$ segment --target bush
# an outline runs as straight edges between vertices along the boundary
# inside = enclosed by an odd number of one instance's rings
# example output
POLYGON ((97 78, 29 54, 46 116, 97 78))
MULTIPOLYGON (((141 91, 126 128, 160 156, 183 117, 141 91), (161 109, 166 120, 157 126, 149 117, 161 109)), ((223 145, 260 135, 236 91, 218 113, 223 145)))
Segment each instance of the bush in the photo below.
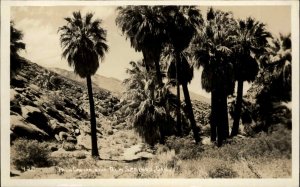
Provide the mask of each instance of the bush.
POLYGON ((192 159, 199 157, 203 151, 203 149, 200 144, 198 145, 193 142, 192 138, 185 137, 183 138, 179 138, 174 136, 170 136, 166 141, 166 146, 170 149, 174 149, 176 154, 177 154, 178 158, 183 160, 192 159))
POLYGON ((214 169, 209 171, 209 173, 208 173, 210 178, 234 178, 238 176, 237 173, 230 168, 224 165, 220 165, 222 166, 219 166, 214 169))
POLYGON ((11 148, 11 156, 12 162, 16 167, 18 170, 25 171, 33 166, 38 167, 46 167, 50 166, 50 162, 49 158, 50 150, 47 149, 47 145, 45 143, 41 143, 36 140, 18 139, 14 141, 14 143, 11 148))

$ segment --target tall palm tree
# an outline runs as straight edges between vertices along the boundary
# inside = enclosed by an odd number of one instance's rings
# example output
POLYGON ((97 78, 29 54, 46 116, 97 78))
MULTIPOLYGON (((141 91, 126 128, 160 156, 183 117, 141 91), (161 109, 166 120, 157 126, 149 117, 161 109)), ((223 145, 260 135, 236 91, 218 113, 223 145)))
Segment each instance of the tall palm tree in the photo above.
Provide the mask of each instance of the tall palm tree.
POLYGON ((22 42, 23 36, 23 32, 17 29, 16 29, 13 21, 10 21, 10 74, 11 72, 10 76, 13 77, 17 71, 21 68, 22 63, 24 63, 24 62, 23 58, 19 56, 19 52, 22 50, 25 50, 25 43, 22 42))
MULTIPOLYGON (((162 8, 162 13, 166 21, 165 24, 166 34, 168 37, 167 43, 172 46, 174 53, 174 62, 170 64, 174 67, 175 71, 175 77, 170 77, 176 79, 177 92, 178 102, 178 108, 180 109, 180 84, 182 85, 185 99, 186 106, 188 113, 188 117, 190 121, 196 143, 200 142, 199 131, 196 125, 193 112, 188 89, 187 85, 191 80, 193 76, 193 70, 189 64, 184 54, 184 50, 188 47, 192 39, 197 31, 197 28, 201 26, 203 22, 202 16, 200 12, 196 7, 192 6, 167 6, 162 8)), ((180 133, 181 126, 180 121, 180 111, 181 110, 177 110, 177 127, 180 133)))
POLYGON ((237 32, 234 38, 233 37, 234 45, 233 49, 235 56, 235 78, 238 83, 237 90, 237 96, 235 105, 235 109, 234 120, 232 129, 231 136, 236 136, 238 133, 240 119, 242 106, 243 90, 243 85, 244 81, 250 82, 254 81, 258 72, 258 64, 257 59, 261 56, 267 52, 266 50, 268 46, 268 40, 266 40, 272 36, 266 29, 264 24, 254 20, 254 19, 250 17, 245 20, 239 20, 237 24, 237 32))
POLYGON ((231 13, 218 10, 215 11, 213 8, 209 8, 207 13, 205 25, 198 33, 194 39, 191 46, 195 60, 194 66, 197 68, 203 67, 203 71, 201 77, 201 82, 202 86, 207 92, 211 92, 211 115, 210 119, 211 131, 211 141, 215 142, 217 137, 219 147, 229 135, 227 103, 227 96, 233 93, 234 87, 232 52, 232 38, 235 32, 235 22, 231 13))
POLYGON ((89 98, 90 108, 91 135, 92 151, 92 157, 99 157, 97 142, 97 136, 96 121, 94 105, 93 93, 92 89, 91 76, 95 74, 99 66, 99 60, 103 61, 105 54, 108 50, 108 46, 106 43, 106 31, 101 26, 102 20, 98 19, 93 20, 93 13, 87 13, 83 18, 79 10, 78 12, 73 12, 73 17, 66 17, 65 20, 67 22, 65 26, 59 27, 58 31, 60 34, 60 42, 63 50, 62 57, 68 61, 69 66, 74 67, 74 72, 82 78, 86 78, 89 98))
POLYGON ((126 35, 126 38, 129 38, 132 47, 137 51, 142 52, 145 61, 145 65, 147 70, 153 69, 153 64, 156 71, 156 75, 158 84, 162 86, 162 78, 161 71, 159 63, 160 57, 162 51, 164 39, 165 35, 164 36, 163 25, 164 25, 163 18, 160 14, 161 6, 128 6, 124 7, 118 7, 118 15, 116 19, 116 23, 119 27, 121 29, 122 33, 126 35))

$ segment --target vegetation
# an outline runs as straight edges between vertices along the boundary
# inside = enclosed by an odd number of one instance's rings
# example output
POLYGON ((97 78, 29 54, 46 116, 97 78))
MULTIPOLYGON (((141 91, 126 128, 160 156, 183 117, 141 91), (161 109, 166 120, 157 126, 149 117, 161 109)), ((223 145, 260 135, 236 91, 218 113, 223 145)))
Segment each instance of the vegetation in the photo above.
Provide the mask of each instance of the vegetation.
POLYGON ((123 81, 127 89, 126 93, 124 97, 128 102, 127 107, 133 108, 133 112, 129 115, 132 120, 133 125, 139 134, 143 137, 145 141, 151 145, 153 145, 159 141, 163 143, 166 135, 170 135, 174 130, 172 126, 172 122, 173 120, 170 115, 173 106, 175 105, 174 100, 174 95, 169 91, 167 87, 161 88, 154 84, 154 73, 147 73, 146 69, 143 65, 142 61, 136 62, 130 62, 132 69, 127 69, 127 73, 131 76, 123 81))
POLYGON ((236 23, 231 13, 224 12, 210 8, 207 13, 205 25, 196 36, 193 42, 194 55, 195 59, 195 67, 198 68, 203 67, 201 79, 202 86, 207 92, 211 92, 211 115, 210 119, 211 131, 211 141, 217 141, 219 146, 221 146, 223 141, 227 139, 229 132, 227 108, 227 96, 233 93, 234 85, 233 77, 234 75, 234 65, 232 59, 233 52, 231 48, 233 40, 232 39, 236 29, 236 23))
POLYGON ((258 72, 258 60, 261 56, 265 55, 267 51, 268 43, 267 39, 271 37, 271 35, 266 29, 264 24, 256 21, 250 17, 245 20, 239 20, 236 31, 237 32, 233 39, 234 41, 233 51, 235 55, 235 79, 238 83, 237 94, 233 126, 231 132, 231 136, 236 136, 238 133, 241 111, 242 106, 243 90, 243 81, 254 81, 258 72))
POLYGON ((163 28, 164 23, 163 18, 160 13, 162 7, 156 6, 128 6, 124 7, 118 7, 118 16, 116 19, 116 24, 120 27, 123 34, 125 34, 126 38, 129 38, 132 47, 137 51, 142 52, 145 63, 146 70, 149 71, 155 68, 156 72, 156 77, 158 84, 162 85, 162 77, 159 63, 160 57, 162 51, 165 38, 163 28))
MULTIPOLYGON (((231 12, 225 12, 211 8, 208 11, 204 21, 197 7, 183 6, 128 6, 118 8, 118 15, 116 22, 126 36, 130 41, 132 46, 138 51, 142 51, 145 60, 138 64, 145 67, 146 71, 136 77, 132 76, 130 79, 137 81, 137 77, 144 78, 148 81, 147 86, 149 94, 143 94, 143 98, 140 98, 139 105, 144 101, 144 106, 151 106, 145 103, 153 103, 155 102, 145 100, 155 98, 155 92, 165 85, 176 85, 177 89, 176 116, 176 129, 177 135, 181 135, 182 127, 181 125, 182 117, 188 118, 192 129, 196 143, 200 141, 199 130, 195 121, 187 85, 193 78, 193 67, 198 68, 202 67, 203 71, 201 79, 202 86, 207 92, 211 92, 211 111, 210 122, 211 142, 217 142, 220 147, 229 136, 229 125, 227 99, 228 96, 233 94, 236 80, 238 82, 236 100, 231 111, 234 121, 230 136, 235 136, 238 134, 240 117, 241 118, 243 98, 243 81, 256 81, 258 71, 264 71, 267 59, 273 59, 276 57, 266 56, 273 51, 280 50, 280 45, 278 41, 271 49, 268 39, 272 37, 266 28, 264 24, 249 17, 245 20, 235 20, 231 12), (185 101, 184 111, 186 116, 182 116, 181 110, 180 91, 180 85, 182 85, 185 101), (167 71, 168 82, 161 81, 164 70, 167 71), (192 66, 190 62, 194 61, 192 66)), ((137 90, 129 86, 127 89, 127 94, 131 94, 143 90, 144 86, 137 90)), ((165 115, 168 116, 170 111, 166 102, 159 106, 164 108, 165 115)), ((277 63, 283 69, 289 69, 289 63, 277 63)), ((143 113, 133 112, 133 114, 146 115, 146 109, 143 113)), ((243 118, 245 121, 245 115, 243 112, 243 118)), ((135 72, 131 71, 131 75, 135 72)), ((281 76, 289 76, 285 74, 281 76)), ((129 79, 125 81, 129 83, 129 79)))
POLYGON ((292 128, 291 115, 291 64, 292 60, 291 51, 291 41, 290 34, 286 36, 282 35, 278 38, 273 39, 273 40, 270 44, 269 53, 264 58, 262 62, 262 67, 260 71, 258 76, 254 82, 253 88, 249 90, 249 93, 256 93, 254 95, 256 103, 250 102, 247 107, 245 107, 248 112, 250 117, 255 121, 256 125, 254 129, 255 132, 258 132, 262 130, 266 131, 270 130, 270 127, 274 125, 279 124, 286 126, 288 128, 292 128))
POLYGON ((93 14, 89 13, 82 17, 80 12, 73 12, 73 18, 68 17, 64 19, 68 22, 65 26, 60 27, 58 31, 60 34, 60 40, 63 51, 62 55, 68 62, 68 64, 74 68, 74 72, 83 78, 86 78, 87 82, 88 91, 90 106, 91 133, 92 151, 92 156, 99 157, 97 142, 96 120, 92 87, 91 76, 95 74, 99 66, 99 57, 102 61, 108 48, 106 41, 106 32, 101 26, 101 20, 99 19, 93 20, 93 14))
POLYGON ((15 25, 13 21, 11 21, 10 24, 10 74, 11 79, 22 66, 22 63, 25 63, 25 61, 20 55, 19 57, 19 53, 21 50, 25 50, 25 43, 22 42, 23 36, 23 32, 15 28, 15 25))
POLYGON ((49 156, 50 150, 47 146, 46 143, 41 143, 36 140, 19 139, 14 141, 14 143, 11 148, 12 157, 11 158, 12 163, 14 164, 16 168, 22 171, 27 171, 25 170, 30 169, 34 166, 35 167, 42 167, 49 166, 51 162, 49 156))
MULTIPOLYGON (((291 34, 274 38, 268 30, 265 24, 250 17, 243 20, 236 20, 231 12, 226 12, 209 7, 204 17, 196 6, 125 6, 117 8, 117 16, 115 23, 134 49, 143 55, 142 60, 129 62, 129 67, 126 71, 128 78, 123 81, 126 89, 121 99, 102 97, 96 99, 96 109, 105 110, 96 114, 91 78, 96 72, 108 49, 106 30, 102 28, 102 20, 94 18, 92 12, 82 16, 80 12, 73 12, 72 17, 65 18, 66 24, 58 29, 62 51, 62 56, 80 77, 86 79, 89 100, 91 128, 84 126, 84 122, 73 125, 71 120, 57 120, 74 129, 71 137, 58 148, 34 140, 18 139, 12 142, 12 163, 17 169, 25 171, 29 168, 50 166, 52 157, 56 160, 55 175, 68 176, 62 169, 74 170, 74 166, 84 169, 84 172, 75 170, 75 178, 123 177, 152 178, 180 177, 231 178, 241 177, 248 178, 277 177, 276 171, 284 171, 283 176, 291 176, 291 130, 292 126, 291 91, 292 45, 291 34), (209 119, 209 125, 205 126, 199 118, 208 118, 206 114, 199 117, 199 105, 191 101, 188 85, 194 78, 194 68, 203 70, 201 77, 201 87, 211 95, 211 107, 209 119), (160 167, 164 169, 142 172, 138 170, 116 173, 103 171, 89 172, 89 169, 97 170, 103 166, 122 170, 123 167, 152 168, 160 167), (92 158, 100 158, 97 143, 97 131, 101 136, 101 143, 107 141, 110 145, 103 147, 110 152, 104 156, 109 162, 92 158), (242 95, 245 81, 253 83, 246 95, 242 95), (85 144, 85 135, 91 135, 91 148, 85 144), (101 106, 101 103, 108 103, 109 112, 101 106), (185 102, 181 101, 180 94, 182 88, 185 102), (139 135, 146 144, 142 144, 135 132, 139 135), (96 117, 100 117, 101 125, 96 123, 96 117), (114 149, 109 149, 113 144, 120 144, 114 149), (92 159, 86 156, 91 149, 92 159), (171 92, 171 88, 176 88, 176 95, 171 92), (228 113, 232 116, 233 124, 228 117, 228 113), (114 138, 104 140, 106 135, 114 138), (120 162, 122 159, 134 163, 120 162), (237 136, 243 129, 243 136, 237 136), (229 97, 234 99, 228 104, 229 97), (234 92, 237 82, 236 97, 234 92), (135 158, 127 160, 126 156, 135 158), (128 131, 133 135, 128 137, 128 131), (151 158, 145 162, 144 158, 151 158), (243 123, 242 129, 239 122, 243 123), (138 158, 138 154, 144 155, 138 158)), ((18 52, 25 49, 25 45, 22 41, 23 33, 15 28, 11 21, 11 75, 17 74, 23 61, 18 52)), ((44 108, 48 108, 44 123, 51 123, 51 127, 43 127, 45 134, 63 131, 67 135, 68 128, 56 126, 56 120, 49 120, 46 116, 55 116, 59 119, 64 108, 64 104, 75 107, 74 101, 56 99, 53 104, 57 110, 51 109, 50 104, 42 103, 44 108)), ((23 109, 23 104, 15 104, 19 113, 28 111, 27 118, 13 116, 15 121, 24 123, 21 128, 27 130, 26 125, 33 122, 29 110, 39 110, 38 101, 28 109, 23 109)), ((62 79, 52 78, 50 84, 65 84, 62 79)), ((81 100, 82 89, 76 89, 76 99, 81 100)), ((84 108, 82 115, 76 114, 76 120, 86 118, 84 108)), ((22 89, 18 89, 11 97, 20 97, 22 89)), ((51 89, 58 95, 62 93, 58 89, 51 89)), ((39 86, 29 85, 37 90, 39 86)), ((29 97, 27 102, 36 96, 29 97)), ((41 97, 37 91, 36 97, 41 97)))
POLYGON ((191 6, 167 6, 162 8, 162 13, 166 21, 165 25, 166 34, 168 39, 167 43, 172 47, 170 48, 174 51, 169 55, 173 55, 173 59, 171 62, 169 70, 169 78, 176 80, 177 94, 177 127, 180 136, 181 129, 180 112, 180 85, 182 85, 186 106, 187 116, 190 122, 193 132, 196 143, 200 142, 199 132, 199 128, 197 128, 191 102, 187 84, 192 80, 193 76, 193 69, 188 62, 186 54, 184 51, 189 45, 192 39, 196 32, 198 27, 202 25, 203 20, 199 10, 195 7, 191 6))

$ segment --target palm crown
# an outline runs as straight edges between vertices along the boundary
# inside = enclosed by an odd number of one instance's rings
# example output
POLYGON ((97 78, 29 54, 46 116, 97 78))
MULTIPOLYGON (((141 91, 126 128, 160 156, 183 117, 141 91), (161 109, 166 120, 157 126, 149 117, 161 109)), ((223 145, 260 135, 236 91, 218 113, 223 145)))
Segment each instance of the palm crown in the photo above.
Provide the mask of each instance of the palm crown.
POLYGON ((266 40, 272 36, 266 29, 265 24, 259 22, 250 17, 245 20, 239 20, 237 26, 236 33, 233 38, 234 44, 233 50, 237 60, 236 69, 235 75, 237 80, 253 81, 258 73, 258 65, 257 60, 261 56, 266 53, 266 51, 268 44, 268 40, 266 40))
POLYGON ((201 80, 202 86, 208 93, 212 91, 214 82, 221 82, 216 80, 212 81, 213 75, 219 75, 215 77, 226 82, 223 86, 228 88, 228 94, 232 92, 233 88, 232 67, 233 67, 231 58, 233 53, 231 48, 232 46, 232 38, 235 32, 235 22, 233 18, 231 13, 214 10, 210 8, 207 14, 207 21, 205 26, 200 30, 196 36, 193 41, 192 49, 195 56, 195 62, 194 64, 196 68, 204 67, 201 80))
POLYGON ((58 31, 61 33, 60 38, 61 45, 63 49, 62 56, 67 59, 69 65, 73 67, 76 74, 83 78, 95 74, 99 66, 99 58, 103 60, 105 52, 108 51, 108 47, 106 43, 106 31, 100 27, 102 21, 99 19, 93 20, 93 14, 91 13, 86 14, 83 18, 80 12, 73 12, 73 17, 71 18, 69 17, 65 18, 67 25, 60 27, 58 31))
MULTIPOLYGON (((164 24, 164 19, 160 13, 161 6, 128 6, 124 7, 119 7, 118 9, 119 13, 116 19, 116 24, 120 27, 122 32, 130 41, 132 47, 137 51, 143 53, 144 58, 146 65, 148 71, 156 62, 156 66, 157 66, 160 56, 162 50, 162 46, 165 40, 165 36, 163 28, 164 24)), ((158 67, 156 67, 156 71, 159 71, 158 67)))

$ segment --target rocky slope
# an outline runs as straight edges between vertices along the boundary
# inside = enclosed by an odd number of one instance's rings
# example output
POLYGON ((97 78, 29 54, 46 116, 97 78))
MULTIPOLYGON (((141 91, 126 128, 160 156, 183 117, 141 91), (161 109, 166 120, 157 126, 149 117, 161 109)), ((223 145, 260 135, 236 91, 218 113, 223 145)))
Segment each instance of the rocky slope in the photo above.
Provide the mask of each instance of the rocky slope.
MULTIPOLYGON (((89 101, 85 81, 79 82, 73 80, 74 77, 68 78, 54 72, 46 69, 32 62, 27 62, 16 76, 11 81, 10 97, 11 121, 10 127, 11 131, 11 144, 17 138, 22 137, 28 139, 36 139, 42 141, 54 142, 53 147, 53 155, 58 157, 70 151, 86 151, 87 156, 91 148, 90 141, 89 101)), ((97 126, 97 135, 99 144, 100 156, 107 159, 125 159, 141 157, 149 157, 149 151, 143 154, 143 150, 147 150, 147 146, 143 146, 141 138, 136 135, 126 117, 126 111, 131 109, 121 103, 126 103, 126 101, 121 102, 116 96, 106 89, 99 88, 95 83, 93 89, 94 95, 97 126)), ((196 120, 199 126, 203 125, 207 127, 209 112, 209 105, 200 101, 193 101, 194 111, 196 120)))
MULTIPOLYGON (((125 91, 124 86, 123 86, 121 81, 117 79, 113 78, 109 78, 96 74, 93 76, 92 77, 92 81, 95 87, 96 86, 102 88, 111 92, 111 94, 118 97, 125 91)), ((61 75, 77 82, 80 82, 84 84, 86 83, 86 80, 81 78, 72 71, 68 71, 63 69, 57 68, 51 68, 50 70, 61 75)))
MULTIPOLYGON (((89 103, 86 85, 67 78, 43 68, 36 64, 27 62, 15 78, 11 80, 10 99, 11 117, 11 122, 10 126, 11 132, 11 144, 17 138, 22 137, 28 139, 46 140, 54 143, 54 152, 58 149, 63 152, 69 150, 85 150, 87 151, 91 149, 90 140, 89 103)), ((128 129, 124 118, 120 117, 116 111, 120 108, 119 99, 105 90, 95 86, 93 90, 94 94, 95 106, 97 121, 97 133, 99 144, 98 144, 101 149, 100 153, 102 157, 111 158, 112 155, 118 156, 122 156, 126 149, 141 143, 141 140, 135 135, 133 131, 128 129)))
MULTIPOLYGON (((95 86, 105 89, 109 91, 115 96, 120 97, 125 90, 125 88, 123 84, 122 85, 122 81, 114 78, 109 78, 96 74, 91 78, 95 86)), ((85 79, 82 79, 72 71, 68 71, 63 69, 57 68, 51 68, 51 71, 55 72, 63 76, 76 81, 76 82, 80 82, 85 84, 85 79)), ((201 102, 201 103, 210 104, 210 99, 190 91, 190 96, 192 100, 195 100, 201 102)), ((176 89, 174 88, 170 90, 172 91, 172 93, 176 94, 176 89)), ((181 89, 181 95, 183 95, 183 91, 181 89)))

